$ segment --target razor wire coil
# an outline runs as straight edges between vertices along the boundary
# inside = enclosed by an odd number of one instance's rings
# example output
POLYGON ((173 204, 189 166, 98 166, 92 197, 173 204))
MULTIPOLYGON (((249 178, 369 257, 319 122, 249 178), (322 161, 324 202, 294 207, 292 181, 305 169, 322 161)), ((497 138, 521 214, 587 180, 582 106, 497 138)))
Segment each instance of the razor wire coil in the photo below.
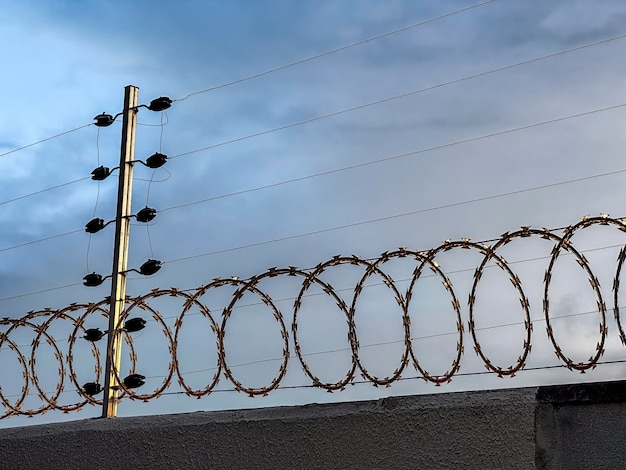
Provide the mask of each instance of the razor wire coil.
MULTIPOLYGON (((583 372, 596 367, 604 353, 608 330, 606 318, 607 309, 598 280, 584 254, 573 245, 572 238, 578 232, 596 225, 611 226, 626 233, 626 221, 603 214, 597 217, 584 217, 580 222, 562 229, 560 236, 550 230, 525 227, 503 235, 489 244, 474 242, 468 239, 448 240, 428 251, 414 251, 403 248, 384 253, 370 261, 354 256, 336 256, 309 270, 294 267, 273 268, 244 280, 236 278, 216 279, 189 292, 174 288, 153 290, 143 295, 128 298, 115 332, 123 335, 129 373, 133 374, 137 371, 138 357, 132 334, 124 330, 124 325, 134 313, 148 315, 160 327, 169 357, 166 374, 153 391, 141 392, 125 384, 120 370, 114 370, 121 391, 120 398, 148 401, 166 394, 175 380, 187 396, 198 398, 209 396, 224 377, 238 391, 251 396, 264 396, 281 386, 291 360, 296 359, 313 386, 330 392, 342 390, 356 380, 357 373, 366 381, 378 386, 388 386, 399 380, 408 366, 412 365, 424 381, 439 385, 450 382, 460 369, 464 350, 466 326, 475 351, 487 370, 501 377, 514 375, 525 367, 532 348, 533 323, 530 314, 530 302, 519 277, 498 251, 515 239, 538 237, 553 243, 543 281, 543 313, 546 324, 546 333, 559 360, 568 369, 583 372), (549 293, 555 267, 562 253, 571 254, 587 278, 595 298, 600 319, 596 349, 586 361, 577 362, 569 357, 557 340, 551 322, 549 293), (272 315, 280 331, 282 355, 276 375, 264 386, 250 386, 234 373, 226 340, 237 305, 246 294, 256 296, 272 315), (485 352, 477 335, 477 304, 483 271, 494 263, 508 278, 517 293, 523 317, 524 335, 519 355, 512 365, 499 365, 485 352), (433 374, 423 366, 414 350, 410 312, 417 284, 427 270, 439 278, 449 298, 457 334, 455 354, 445 373, 433 374), (311 288, 319 289, 332 300, 346 321, 351 363, 344 376, 335 381, 323 381, 307 361, 301 342, 300 315, 311 288), (359 314, 360 296, 367 282, 374 277, 379 278, 393 296, 400 311, 404 343, 399 365, 383 377, 369 371, 362 357, 359 339, 359 314), (189 383, 181 363, 181 331, 188 316, 196 311, 207 321, 214 336, 217 359, 213 374, 205 385, 197 388, 189 383), (468 299, 468 322, 463 323, 460 302, 451 281, 436 260, 437 256, 455 250, 468 250, 478 252, 483 258, 474 271, 468 299), (300 287, 292 305, 290 326, 276 302, 260 285, 265 280, 284 277, 298 278, 300 287), (331 283, 323 279, 324 273, 343 265, 357 266, 364 271, 353 289, 351 302, 343 300, 331 283), (406 292, 402 291, 392 277, 384 271, 385 265, 401 257, 416 261, 406 292), (182 301, 182 307, 171 329, 162 313, 150 303, 165 295, 182 301), (219 316, 202 300, 206 294, 227 287, 234 291, 219 316)), ((0 378, 0 419, 21 415, 33 416, 57 409, 66 413, 83 409, 87 405, 101 405, 102 401, 87 393, 77 374, 78 363, 87 361, 84 354, 76 355, 77 344, 87 335, 86 322, 99 318, 108 319, 109 300, 89 304, 72 304, 63 308, 32 311, 17 319, 0 318, 0 352, 13 354, 23 381, 19 394, 10 395, 4 392, 0 378), (45 358, 55 364, 56 373, 46 369, 46 374, 58 376, 52 392, 45 392, 38 362, 44 344, 53 352, 45 358), (28 352, 18 346, 18 335, 25 330, 33 336, 28 352), (71 330, 66 338, 55 338, 52 329, 63 322, 69 324, 71 330), (39 408, 25 406, 30 394, 40 399, 39 408), (77 399, 67 402, 61 399, 68 391, 75 392, 77 399)), ((626 245, 620 249, 613 281, 613 311, 621 343, 626 346, 626 335, 620 318, 619 295, 622 268, 626 260, 626 245)), ((93 363, 92 382, 98 384, 102 375, 102 351, 92 342, 88 347, 93 363)))

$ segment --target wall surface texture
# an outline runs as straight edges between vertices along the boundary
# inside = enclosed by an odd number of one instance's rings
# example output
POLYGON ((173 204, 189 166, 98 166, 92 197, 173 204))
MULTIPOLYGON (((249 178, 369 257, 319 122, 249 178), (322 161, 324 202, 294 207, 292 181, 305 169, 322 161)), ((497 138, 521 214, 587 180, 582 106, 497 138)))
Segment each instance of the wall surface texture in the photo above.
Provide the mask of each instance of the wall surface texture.
POLYGON ((626 382, 606 383, 387 398, 376 401, 128 418, 98 419, 0 430, 0 469, 82 469, 293 468, 435 468, 520 469, 543 468, 623 468, 626 457, 626 382))

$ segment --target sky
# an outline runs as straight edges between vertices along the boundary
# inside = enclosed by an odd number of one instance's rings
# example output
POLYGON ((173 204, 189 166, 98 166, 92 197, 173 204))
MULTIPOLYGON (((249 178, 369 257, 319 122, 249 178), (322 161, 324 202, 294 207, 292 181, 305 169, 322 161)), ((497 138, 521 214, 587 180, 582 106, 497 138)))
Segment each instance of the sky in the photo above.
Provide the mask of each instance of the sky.
MULTIPOLYGON (((217 278, 247 279, 271 269, 293 266, 306 271, 339 255, 374 259, 399 247, 423 252, 437 247, 445 240, 493 240, 522 226, 558 228, 574 224, 584 215, 624 217, 624 148, 626 5, 617 0, 373 1, 258 1, 12 2, 0 0, 0 50, 2 55, 0 133, 0 318, 17 319, 30 312, 100 302, 110 293, 110 280, 93 289, 81 285, 86 273, 111 273, 114 224, 91 236, 82 229, 91 218, 115 219, 117 171, 100 183, 89 179, 94 167, 119 165, 121 118, 110 127, 96 128, 93 116, 122 111, 125 85, 138 86, 141 105, 164 95, 175 101, 163 114, 139 109, 135 158, 142 161, 157 151, 169 156, 167 164, 155 171, 135 165, 132 212, 149 205, 158 211, 149 225, 132 223, 128 267, 136 269, 149 258, 164 262, 155 276, 129 275, 127 292, 132 298, 170 287, 191 292, 217 278)), ((370 399, 391 395, 433 393, 624 378, 624 364, 604 364, 584 375, 550 366, 562 365, 546 333, 543 315, 544 274, 554 242, 520 237, 499 250, 523 283, 534 325, 528 370, 504 379, 488 374, 468 331, 468 300, 480 252, 458 249, 437 254, 437 263, 453 283, 465 332, 459 374, 441 387, 417 379, 412 362, 389 388, 358 383, 333 394, 314 388, 296 356, 293 331, 294 301, 303 287, 302 277, 265 277, 257 287, 274 301, 285 326, 290 357, 278 389, 254 399, 236 391, 222 370, 215 392, 198 400, 183 395, 175 376, 164 397, 145 403, 122 400, 119 416, 370 399)), ((248 388, 265 388, 279 373, 284 344, 279 323, 257 293, 248 291, 227 317, 226 353, 233 377, 248 388)), ((553 329, 563 351, 576 362, 593 355, 599 338, 597 296, 573 256, 562 256, 555 265, 549 295, 553 329)), ((311 371, 324 383, 340 382, 352 363, 345 316, 317 282, 307 289, 297 316, 298 343, 311 371)), ((401 310, 379 272, 372 272, 354 306, 362 366, 376 377, 389 376, 400 363, 404 349, 401 310)), ((517 360, 526 336, 519 295, 502 269, 486 268, 476 295, 475 320, 482 352, 503 369, 517 360)), ((436 376, 452 368, 457 348, 456 316, 440 277, 430 275, 414 285, 410 314, 414 351, 423 367, 436 376)), ((132 311, 148 320, 147 328, 133 336, 138 371, 149 378, 138 394, 157 390, 169 371, 168 327, 173 333, 185 299, 164 296, 146 301, 163 323, 138 306, 132 311)), ((612 311, 612 287, 624 235, 613 226, 594 226, 576 234, 571 241, 589 260, 608 311, 604 361, 625 359, 612 311)), ((192 305, 176 338, 185 382, 201 390, 210 382, 218 358, 209 320, 192 305)), ((15 327, 0 345, 0 391, 11 404, 20 397, 23 382, 21 365, 7 338, 29 359, 36 334, 30 326, 15 327)), ((57 343, 61 361, 43 336, 35 354, 39 386, 47 393, 59 386, 58 366, 67 364, 72 323, 59 318, 46 332, 57 343)), ((319 275, 350 307, 356 287, 366 273, 364 265, 330 266, 319 275)), ((2 427, 100 416, 100 408, 88 405, 84 411, 0 419, 2 427)), ((380 266, 404 296, 418 262, 413 259, 393 259, 380 266)), ((199 298, 220 325, 235 288, 227 285, 213 288, 199 298)), ((94 358, 85 339, 76 340, 73 363, 80 383, 94 380, 94 358)), ((37 410, 43 403, 31 382, 22 408, 37 410)), ((60 403, 73 403, 77 398, 66 370, 60 403)), ((83 327, 106 329, 106 318, 92 314, 83 327)), ((126 345, 122 367, 130 367, 126 345)))

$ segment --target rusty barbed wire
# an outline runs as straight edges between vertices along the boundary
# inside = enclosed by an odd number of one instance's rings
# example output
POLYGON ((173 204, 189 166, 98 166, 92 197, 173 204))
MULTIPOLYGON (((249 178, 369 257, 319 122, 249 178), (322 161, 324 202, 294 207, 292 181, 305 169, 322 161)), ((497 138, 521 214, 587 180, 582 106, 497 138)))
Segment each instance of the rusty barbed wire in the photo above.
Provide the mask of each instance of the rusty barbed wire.
MULTIPOLYGON (((572 239, 578 232, 593 226, 612 226, 626 233, 626 221, 603 214, 597 217, 584 216, 579 223, 555 230, 526 227, 503 235, 487 244, 466 239, 448 240, 428 251, 414 251, 404 248, 382 253, 377 259, 367 260, 354 256, 336 256, 310 269, 273 268, 247 279, 218 278, 189 292, 174 288, 153 290, 143 295, 127 299, 117 327, 123 334, 129 375, 136 374, 140 360, 128 324, 133 321, 131 315, 147 316, 159 326, 169 355, 167 370, 154 390, 140 394, 132 383, 123 379, 121 370, 114 371, 121 388, 120 398, 148 401, 166 394, 175 379, 186 395, 198 398, 211 394, 224 377, 236 390, 252 397, 265 395, 278 388, 286 375, 290 360, 296 358, 312 386, 332 392, 343 390, 348 384, 355 383, 357 374, 375 386, 389 386, 400 379, 410 363, 424 380, 438 386, 451 380, 459 372, 464 351, 465 324, 462 317, 461 306, 451 281, 437 261, 438 257, 455 250, 475 251, 483 258, 474 271, 469 295, 467 328, 475 351, 487 370, 501 377, 512 377, 525 368, 530 353, 533 328, 528 297, 518 276, 498 251, 515 239, 537 237, 553 243, 543 281, 543 310, 547 335, 556 355, 566 368, 583 372, 596 367, 604 353, 607 335, 606 308, 598 280, 585 256, 574 246, 572 239), (598 341, 594 352, 586 361, 576 362, 567 355, 554 334, 550 314, 550 288, 556 264, 562 252, 572 255, 590 283, 600 316, 598 341), (275 375, 265 386, 250 386, 234 374, 226 341, 235 310, 246 294, 256 296, 277 322, 282 343, 282 357, 275 375), (504 272, 517 293, 523 318, 524 334, 519 355, 513 364, 499 365, 485 353, 477 335, 477 300, 484 270, 493 264, 504 272), (416 299, 416 286, 428 268, 439 279, 450 299, 457 336, 455 354, 446 372, 434 374, 425 369, 415 351, 411 323, 412 302, 416 299), (351 362, 344 376, 335 381, 324 381, 311 368, 302 349, 299 322, 300 314, 313 288, 330 297, 345 319, 351 362), (373 277, 379 278, 393 296, 400 313, 404 346, 398 365, 385 376, 378 376, 369 371, 362 357, 359 339, 359 302, 363 302, 361 294, 373 277), (200 387, 191 385, 182 366, 181 334, 186 318, 198 314, 207 321, 215 340, 216 361, 209 382, 200 387), (290 328, 276 302, 262 287, 270 278, 294 277, 299 283, 299 290, 293 299, 290 328), (354 266, 364 271, 352 290, 351 300, 346 302, 332 284, 323 278, 326 273, 341 266, 354 266), (406 290, 402 290, 384 268, 399 258, 416 262, 406 290), (162 297, 176 298, 181 304, 172 328, 168 325, 163 313, 150 303, 162 297), (231 289, 220 315, 210 309, 203 298, 221 289, 231 289)), ((99 319, 108 321, 108 298, 96 303, 74 304, 55 310, 49 308, 29 312, 17 319, 0 318, 0 352, 14 356, 16 374, 21 374, 22 383, 18 393, 7 393, 4 381, 11 380, 6 375, 0 378, 0 419, 21 415, 32 417, 55 409, 67 413, 103 403, 96 396, 100 390, 104 348, 95 344, 106 332, 86 327, 99 319), (57 378, 54 387, 42 386, 43 376, 57 378), (76 349, 84 342, 90 352, 76 355, 76 349), (29 407, 34 395, 41 401, 38 407, 29 407), (84 364, 93 365, 92 372, 84 373, 84 364), (65 325, 65 332, 61 338, 54 335, 65 325), (29 338, 31 344, 21 345, 25 338, 29 338), (73 399, 60 399, 69 394, 73 399), (96 387, 90 391, 86 383, 96 387), (43 351, 45 345, 52 352, 43 351)), ((621 343, 626 347, 626 337, 621 320, 619 302, 621 271, 626 261, 626 245, 620 249, 613 281, 613 311, 621 343)))

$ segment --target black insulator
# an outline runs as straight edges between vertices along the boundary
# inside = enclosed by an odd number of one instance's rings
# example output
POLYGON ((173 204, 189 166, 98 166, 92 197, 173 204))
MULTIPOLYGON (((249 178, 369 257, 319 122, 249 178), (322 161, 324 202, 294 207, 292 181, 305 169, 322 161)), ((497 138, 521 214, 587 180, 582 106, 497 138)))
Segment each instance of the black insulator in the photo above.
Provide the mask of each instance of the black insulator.
POLYGON ((142 318, 136 317, 138 318, 133 318, 126 321, 123 329, 127 332, 136 332, 141 330, 145 328, 146 322, 147 321, 142 318))
POLYGON ((101 392, 102 390, 102 386, 98 383, 88 382, 90 383, 86 383, 82 386, 83 390, 83 391, 86 395, 93 396, 101 392))
POLYGON ((166 163, 168 157, 164 154, 157 152, 152 155, 146 159, 145 165, 150 168, 155 169, 160 167, 166 163))
POLYGON ((149 109, 153 111, 163 111, 171 107, 172 101, 170 98, 166 97, 159 97, 159 98, 152 100, 148 108, 149 109))
POLYGON ((157 213, 156 209, 155 209, 148 207, 146 207, 142 209, 136 214, 136 220, 139 222, 146 223, 154 219, 157 213))
POLYGON ((94 218, 85 225, 85 231, 88 233, 95 233, 103 229, 104 227, 104 220, 100 218, 94 218))
POLYGON ((94 272, 94 273, 84 276, 83 280, 83 284, 88 287, 96 287, 103 283, 104 279, 103 276, 94 272))
POLYGON ((145 376, 144 376, 140 374, 132 374, 124 378, 123 382, 127 389, 128 388, 137 388, 145 384, 144 383, 145 376))
POLYGON ((157 260, 150 259, 142 264, 139 270, 140 274, 145 275, 152 275, 160 270, 162 265, 161 261, 157 260))
POLYGON ((91 174, 92 175, 91 179, 93 180, 100 181, 106 179, 111 173, 110 169, 109 168, 104 166, 100 166, 92 171, 91 174))
POLYGON ((102 331, 98 328, 93 328, 85 330, 85 335, 82 337, 88 341, 94 342, 100 340, 106 333, 102 331))
POLYGON ((95 121, 95 125, 99 127, 105 127, 111 125, 114 121, 113 115, 107 114, 103 112, 103 113, 94 117, 95 121))

